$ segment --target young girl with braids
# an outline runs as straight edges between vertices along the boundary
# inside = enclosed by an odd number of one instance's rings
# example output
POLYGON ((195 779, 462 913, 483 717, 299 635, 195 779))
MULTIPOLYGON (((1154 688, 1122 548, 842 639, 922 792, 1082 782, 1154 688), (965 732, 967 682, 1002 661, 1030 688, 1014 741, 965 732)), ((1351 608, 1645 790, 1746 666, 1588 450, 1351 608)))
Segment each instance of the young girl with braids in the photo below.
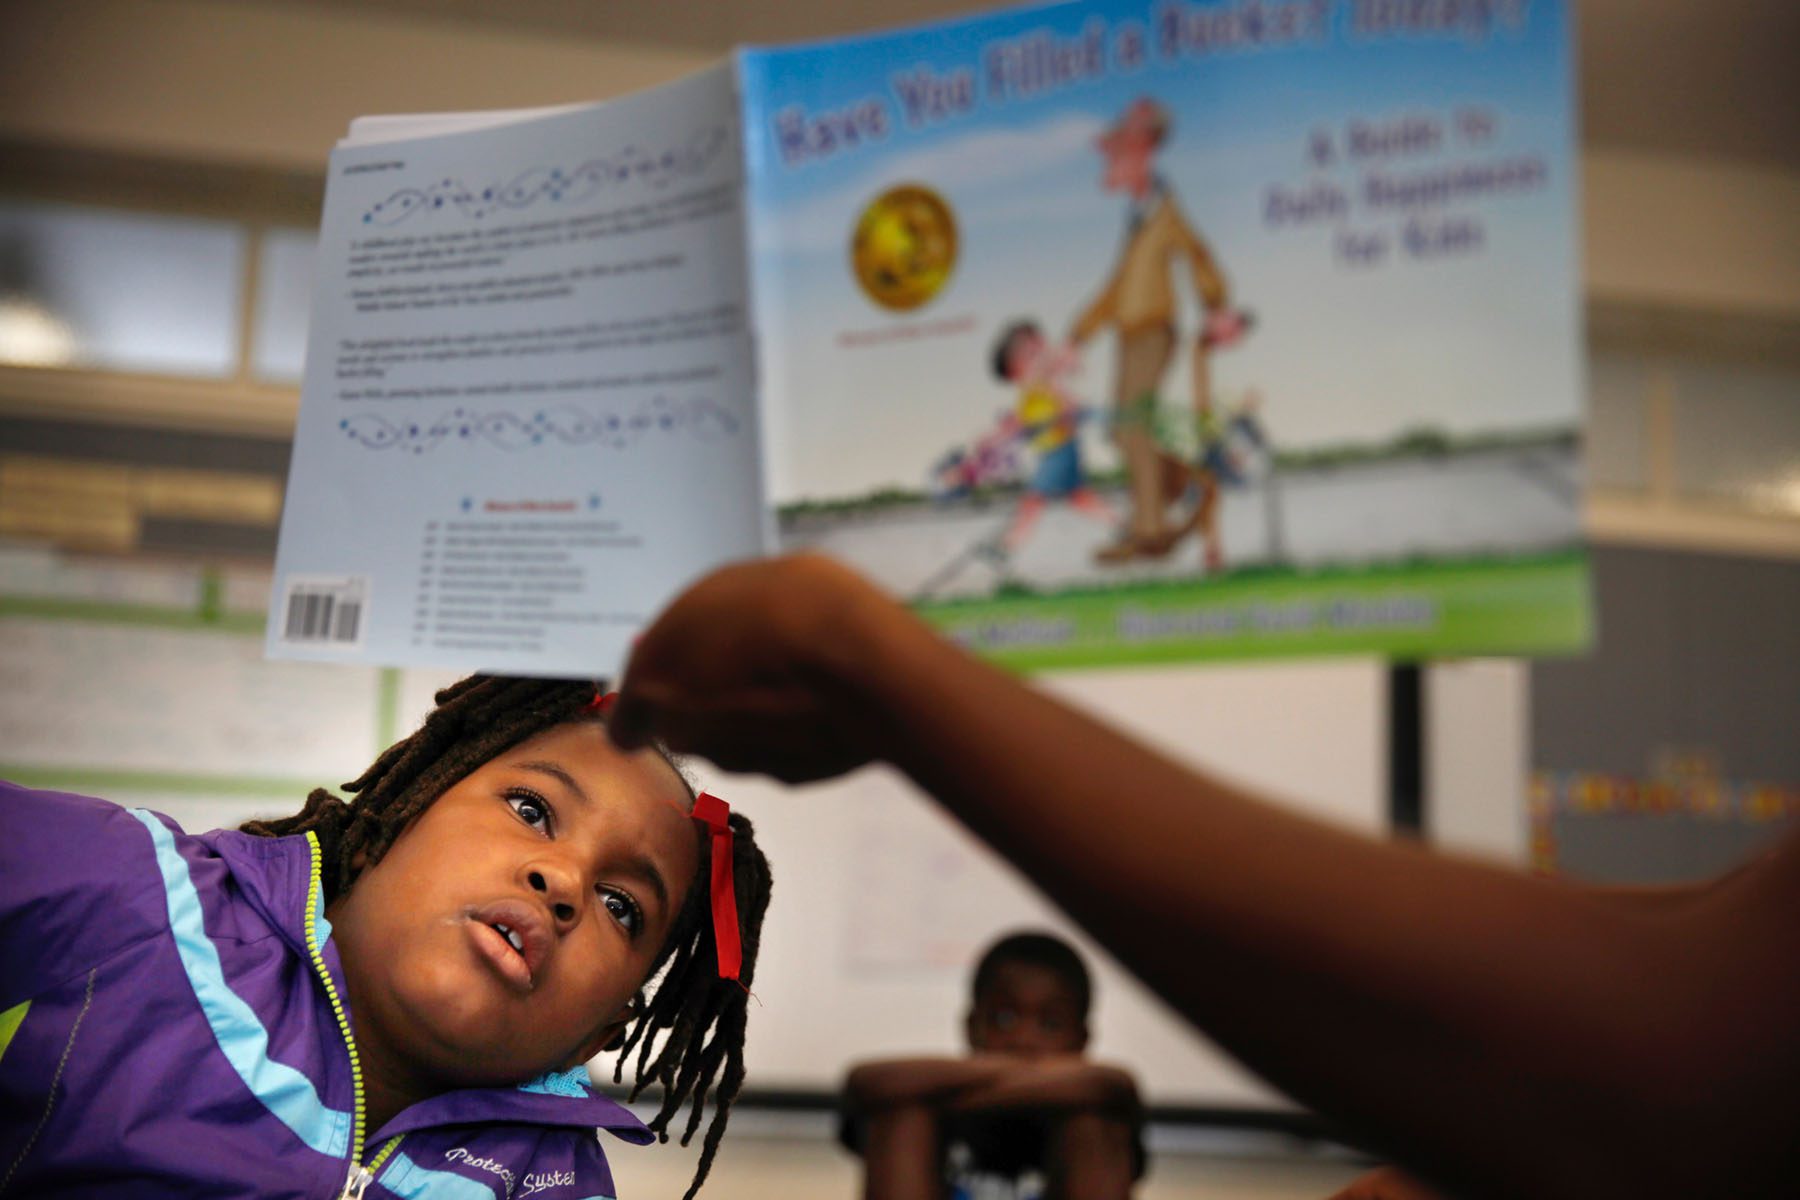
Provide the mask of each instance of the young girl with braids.
POLYGON ((660 750, 619 751, 606 735, 604 706, 589 683, 474 677, 442 691, 425 723, 347 787, 352 803, 317 789, 297 816, 191 837, 157 815, 80 797, 0 787, 0 1195, 611 1198, 615 1190, 595 1129, 641 1144, 662 1137, 686 1103, 685 1145, 713 1102, 690 1198, 705 1180, 742 1079, 746 1006, 771 879, 748 822, 711 795, 696 795, 660 750), (632 1098, 655 1082, 663 1104, 647 1126, 590 1085, 583 1063, 609 1048, 633 1068, 632 1098))

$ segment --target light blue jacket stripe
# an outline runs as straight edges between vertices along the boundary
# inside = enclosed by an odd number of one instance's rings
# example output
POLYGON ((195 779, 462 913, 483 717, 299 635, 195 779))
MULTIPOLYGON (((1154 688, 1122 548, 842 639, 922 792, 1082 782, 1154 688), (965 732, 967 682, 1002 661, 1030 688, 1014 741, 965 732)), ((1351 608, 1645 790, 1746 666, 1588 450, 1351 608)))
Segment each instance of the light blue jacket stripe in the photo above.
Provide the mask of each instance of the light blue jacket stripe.
MULTIPOLYGON (((327 904, 321 882, 315 881, 312 894, 314 899, 313 908, 314 916, 312 933, 314 946, 323 947, 330 939, 334 930, 325 915, 327 904)), ((317 854, 316 848, 312 853, 317 854)))
POLYGON ((434 1170, 417 1165, 402 1151, 396 1150, 387 1166, 380 1172, 379 1179, 383 1187, 406 1200, 495 1200, 496 1196, 510 1195, 512 1191, 498 1175, 495 1181, 499 1188, 491 1187, 453 1172, 434 1170))
MULTIPOLYGON (((384 1188, 406 1200, 495 1200, 496 1196, 520 1196, 525 1194, 507 1185, 506 1181, 497 1175, 493 1187, 452 1172, 434 1170, 420 1166, 405 1155, 403 1151, 396 1150, 389 1162, 379 1175, 379 1181, 384 1188)), ((615 1200, 611 1196, 594 1195, 584 1200, 615 1200)))
POLYGON ((154 815, 137 808, 129 812, 149 830, 165 889, 170 924, 180 961, 221 1050, 250 1091, 305 1144, 328 1157, 348 1156, 353 1114, 327 1107, 305 1074, 270 1057, 267 1032, 248 1004, 227 985, 217 950, 205 933, 200 899, 171 833, 154 815))

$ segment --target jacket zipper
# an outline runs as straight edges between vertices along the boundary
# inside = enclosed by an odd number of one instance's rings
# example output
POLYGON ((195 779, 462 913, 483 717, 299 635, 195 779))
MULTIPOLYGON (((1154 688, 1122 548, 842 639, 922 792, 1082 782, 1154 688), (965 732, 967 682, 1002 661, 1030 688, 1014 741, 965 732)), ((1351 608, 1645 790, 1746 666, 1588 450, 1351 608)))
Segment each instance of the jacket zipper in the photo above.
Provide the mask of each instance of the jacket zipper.
POLYGON ((326 992, 349 1058, 353 1084, 353 1120, 349 1171, 338 1200, 360 1200, 381 1166, 397 1147, 404 1135, 398 1135, 388 1140, 367 1164, 362 1163, 365 1111, 364 1089, 359 1056, 341 998, 327 968, 315 932, 318 899, 322 893, 321 883, 320 848, 316 834, 310 831, 305 834, 309 849, 309 878, 305 919, 305 937, 311 963, 326 992))
POLYGON ((387 1141, 372 1159, 364 1166, 352 1159, 348 1176, 338 1200, 363 1200, 364 1193, 387 1158, 398 1145, 404 1135, 397 1135, 387 1141))

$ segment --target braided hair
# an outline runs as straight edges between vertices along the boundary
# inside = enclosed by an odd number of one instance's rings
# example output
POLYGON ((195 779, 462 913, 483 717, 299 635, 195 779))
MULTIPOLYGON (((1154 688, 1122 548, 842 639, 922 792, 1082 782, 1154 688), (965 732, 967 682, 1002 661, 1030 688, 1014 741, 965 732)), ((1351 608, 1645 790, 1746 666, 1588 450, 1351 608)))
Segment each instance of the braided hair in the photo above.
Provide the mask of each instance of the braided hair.
MULTIPOLYGON (((739 981, 720 978, 706 885, 714 839, 705 838, 696 881, 653 964, 646 987, 655 987, 621 1040, 613 1081, 622 1082, 626 1060, 637 1057, 628 1102, 653 1082, 661 1087, 664 1100, 647 1126, 665 1143, 676 1112, 692 1101, 680 1144, 690 1144, 710 1093, 714 1109, 686 1200, 691 1200, 706 1179, 744 1077, 743 1052, 748 1000, 771 883, 768 861, 754 842, 752 823, 734 811, 729 819, 733 834, 733 872, 743 954, 739 981)), ((359 873, 380 860, 411 821, 460 780, 491 759, 544 730, 572 722, 604 720, 591 704, 596 693, 592 682, 475 675, 437 692, 436 706, 416 732, 385 750, 361 777, 343 786, 357 797, 349 803, 322 787, 311 792, 302 811, 294 816, 246 823, 241 830, 261 837, 314 833, 320 842, 323 885, 328 901, 350 889, 359 873)))

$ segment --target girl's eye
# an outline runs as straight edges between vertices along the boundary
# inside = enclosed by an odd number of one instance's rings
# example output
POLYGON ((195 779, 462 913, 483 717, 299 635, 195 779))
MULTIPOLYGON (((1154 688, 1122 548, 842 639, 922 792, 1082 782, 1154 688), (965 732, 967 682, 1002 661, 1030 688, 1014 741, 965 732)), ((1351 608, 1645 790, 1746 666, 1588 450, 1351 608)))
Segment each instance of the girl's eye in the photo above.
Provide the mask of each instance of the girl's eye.
POLYGON ((541 797, 527 791, 515 791, 507 795, 506 800, 509 805, 525 824, 541 831, 548 831, 550 823, 551 811, 547 802, 541 797))
POLYGON ((602 903, 607 912, 626 930, 629 935, 636 936, 642 925, 642 914, 634 900, 627 894, 616 890, 600 889, 602 903))

